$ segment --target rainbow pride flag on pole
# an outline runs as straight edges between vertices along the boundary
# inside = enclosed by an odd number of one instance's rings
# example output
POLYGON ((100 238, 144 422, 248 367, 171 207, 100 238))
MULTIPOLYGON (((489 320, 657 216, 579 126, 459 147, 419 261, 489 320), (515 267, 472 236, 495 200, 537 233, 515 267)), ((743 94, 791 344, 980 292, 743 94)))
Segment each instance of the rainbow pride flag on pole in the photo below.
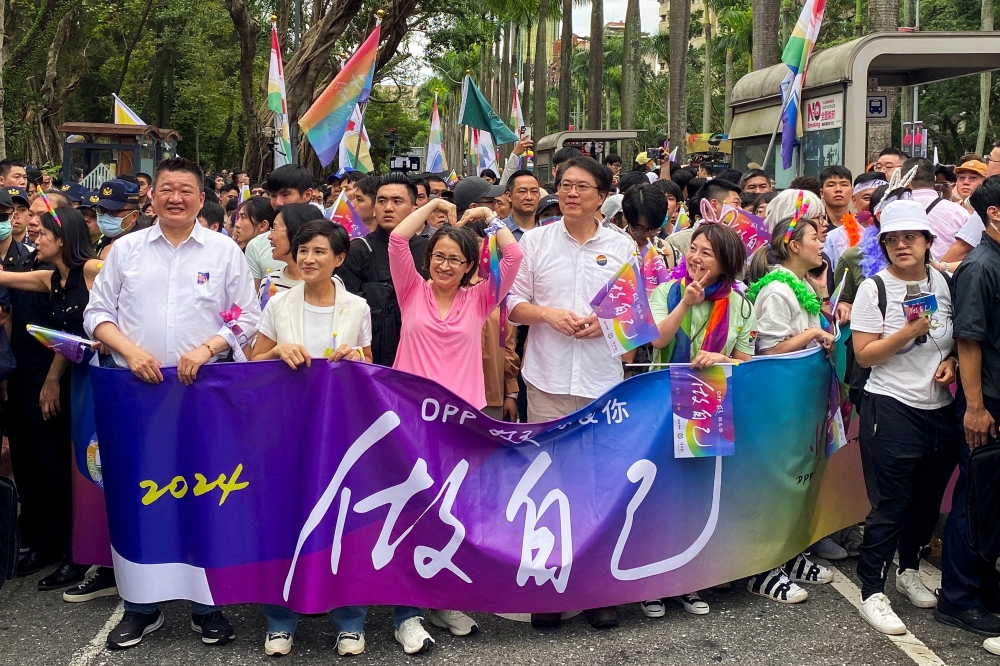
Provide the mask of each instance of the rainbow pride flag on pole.
POLYGON ((267 106, 274 114, 275 141, 274 150, 274 164, 275 168, 291 163, 292 159, 288 118, 286 92, 280 48, 277 32, 276 25, 272 20, 272 40, 267 87, 267 106))
POLYGON ((659 332, 651 312, 646 289, 644 285, 643 271, 638 256, 634 256, 622 266, 605 286, 600 289, 591 302, 591 306, 601 326, 612 356, 619 356, 659 337, 659 332))
POLYGON ((375 169, 370 153, 371 142, 363 123, 363 116, 360 104, 357 104, 346 127, 345 132, 341 141, 339 158, 341 168, 347 170, 355 170, 365 173, 369 173, 375 169))
POLYGON ((348 61, 330 84, 298 121, 300 129, 305 133, 324 167, 329 166, 338 155, 340 144, 354 109, 366 91, 370 91, 372 73, 380 39, 380 19, 371 34, 348 61))
POLYGON ((113 109, 114 124, 141 125, 146 125, 146 123, 131 109, 115 94, 113 93, 114 104, 113 109))
POLYGON ((443 149, 443 135, 440 117, 438 107, 438 97, 437 92, 435 92, 431 116, 427 151, 425 165, 425 171, 437 173, 447 170, 447 164, 443 149))
POLYGON ((791 168, 793 151, 803 134, 800 110, 801 94, 804 84, 809 59, 818 37, 826 5, 826 0, 806 0, 791 36, 782 54, 782 61, 790 68, 780 85, 783 104, 781 155, 784 170, 791 168))
POLYGON ((324 211, 325 216, 332 221, 345 227, 351 239, 363 237, 369 233, 360 216, 348 200, 344 191, 341 191, 334 205, 324 211))
POLYGON ((39 342, 52 351, 61 355, 73 363, 80 363, 83 359, 85 350, 93 347, 96 343, 89 340, 60 331, 28 324, 27 329, 28 333, 35 337, 39 342))

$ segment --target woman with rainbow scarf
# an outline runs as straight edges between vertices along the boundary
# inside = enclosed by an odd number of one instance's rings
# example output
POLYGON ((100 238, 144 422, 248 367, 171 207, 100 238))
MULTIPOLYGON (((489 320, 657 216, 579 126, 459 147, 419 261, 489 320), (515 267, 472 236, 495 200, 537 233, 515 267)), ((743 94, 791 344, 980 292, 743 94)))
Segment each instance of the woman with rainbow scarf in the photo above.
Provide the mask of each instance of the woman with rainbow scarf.
MULTIPOLYGON (((682 363, 701 368, 720 363, 749 360, 754 352, 753 341, 756 331, 756 322, 752 305, 736 287, 746 262, 746 248, 737 233, 723 224, 704 223, 693 232, 690 246, 683 260, 671 274, 669 281, 660 284, 649 297, 651 312, 658 325, 660 337, 652 342, 656 363, 682 363)), ((674 597, 689 613, 700 615, 709 613, 709 606, 694 592, 674 597)), ((641 608, 646 617, 662 617, 666 612, 661 598, 641 602, 641 608)))

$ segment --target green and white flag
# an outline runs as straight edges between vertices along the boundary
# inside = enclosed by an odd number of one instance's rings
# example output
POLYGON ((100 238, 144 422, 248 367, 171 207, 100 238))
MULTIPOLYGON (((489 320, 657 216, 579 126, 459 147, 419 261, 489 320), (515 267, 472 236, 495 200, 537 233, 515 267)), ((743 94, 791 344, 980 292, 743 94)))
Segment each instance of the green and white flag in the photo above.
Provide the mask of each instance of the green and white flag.
POLYGON ((487 102, 468 74, 463 81, 462 97, 459 118, 460 123, 492 133, 498 145, 519 141, 517 135, 502 121, 498 115, 487 102))

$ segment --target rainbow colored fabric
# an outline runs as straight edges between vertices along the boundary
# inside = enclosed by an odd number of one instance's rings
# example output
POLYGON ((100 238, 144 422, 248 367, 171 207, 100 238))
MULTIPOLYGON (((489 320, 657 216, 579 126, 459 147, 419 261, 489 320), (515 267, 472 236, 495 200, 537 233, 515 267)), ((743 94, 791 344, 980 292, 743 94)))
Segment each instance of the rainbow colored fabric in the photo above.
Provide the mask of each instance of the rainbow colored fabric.
POLYGON ((287 101, 281 54, 276 25, 272 22, 272 39, 267 86, 267 106, 274 114, 274 126, 276 131, 274 153, 274 166, 278 167, 291 163, 291 155, 290 132, 288 120, 287 101))
POLYGON ((636 348, 659 337, 659 333, 650 309, 647 292, 644 284, 643 273, 637 256, 633 256, 629 261, 625 263, 591 301, 591 306, 605 332, 604 336, 612 354, 616 356, 636 348))
POLYGON ((60 331, 28 324, 27 331, 42 344, 53 352, 61 355, 73 363, 80 363, 83 359, 85 351, 94 346, 95 342, 60 331))
POLYGON ((377 24, 374 30, 309 109, 298 121, 299 127, 307 137, 324 167, 329 166, 338 155, 340 144, 355 106, 370 87, 371 74, 376 58, 380 38, 381 26, 377 24))
POLYGON ((325 216, 332 221, 342 225, 347 230, 348 234, 351 239, 363 237, 369 233, 360 216, 348 200, 344 191, 341 192, 334 204, 334 205, 324 211, 325 216))
POLYGON ((804 85, 808 61, 816 42, 821 26, 827 0, 806 0, 792 33, 782 55, 782 61, 790 68, 780 85, 783 103, 781 153, 784 170, 791 168, 793 151, 803 133, 800 110, 801 94, 804 85))
POLYGON ((444 171, 448 168, 443 149, 443 132, 438 107, 437 93, 435 93, 431 114, 430 127, 425 165, 425 170, 429 172, 436 173, 444 171))

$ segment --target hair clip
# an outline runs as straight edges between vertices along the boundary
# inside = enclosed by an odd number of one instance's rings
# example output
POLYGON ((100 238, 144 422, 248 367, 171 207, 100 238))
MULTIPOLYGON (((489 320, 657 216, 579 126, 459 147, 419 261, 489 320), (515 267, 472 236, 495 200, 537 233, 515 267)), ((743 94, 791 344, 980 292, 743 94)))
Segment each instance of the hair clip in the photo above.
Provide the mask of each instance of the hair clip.
POLYGON ((37 191, 45 205, 49 214, 51 214, 54 220, 59 227, 62 227, 62 223, 57 214, 55 208, 51 204, 44 192, 41 185, 37 185, 37 191))
POLYGON ((799 220, 803 218, 809 208, 809 203, 804 201, 804 191, 799 190, 796 200, 794 213, 784 237, 783 244, 789 244, 799 220))

